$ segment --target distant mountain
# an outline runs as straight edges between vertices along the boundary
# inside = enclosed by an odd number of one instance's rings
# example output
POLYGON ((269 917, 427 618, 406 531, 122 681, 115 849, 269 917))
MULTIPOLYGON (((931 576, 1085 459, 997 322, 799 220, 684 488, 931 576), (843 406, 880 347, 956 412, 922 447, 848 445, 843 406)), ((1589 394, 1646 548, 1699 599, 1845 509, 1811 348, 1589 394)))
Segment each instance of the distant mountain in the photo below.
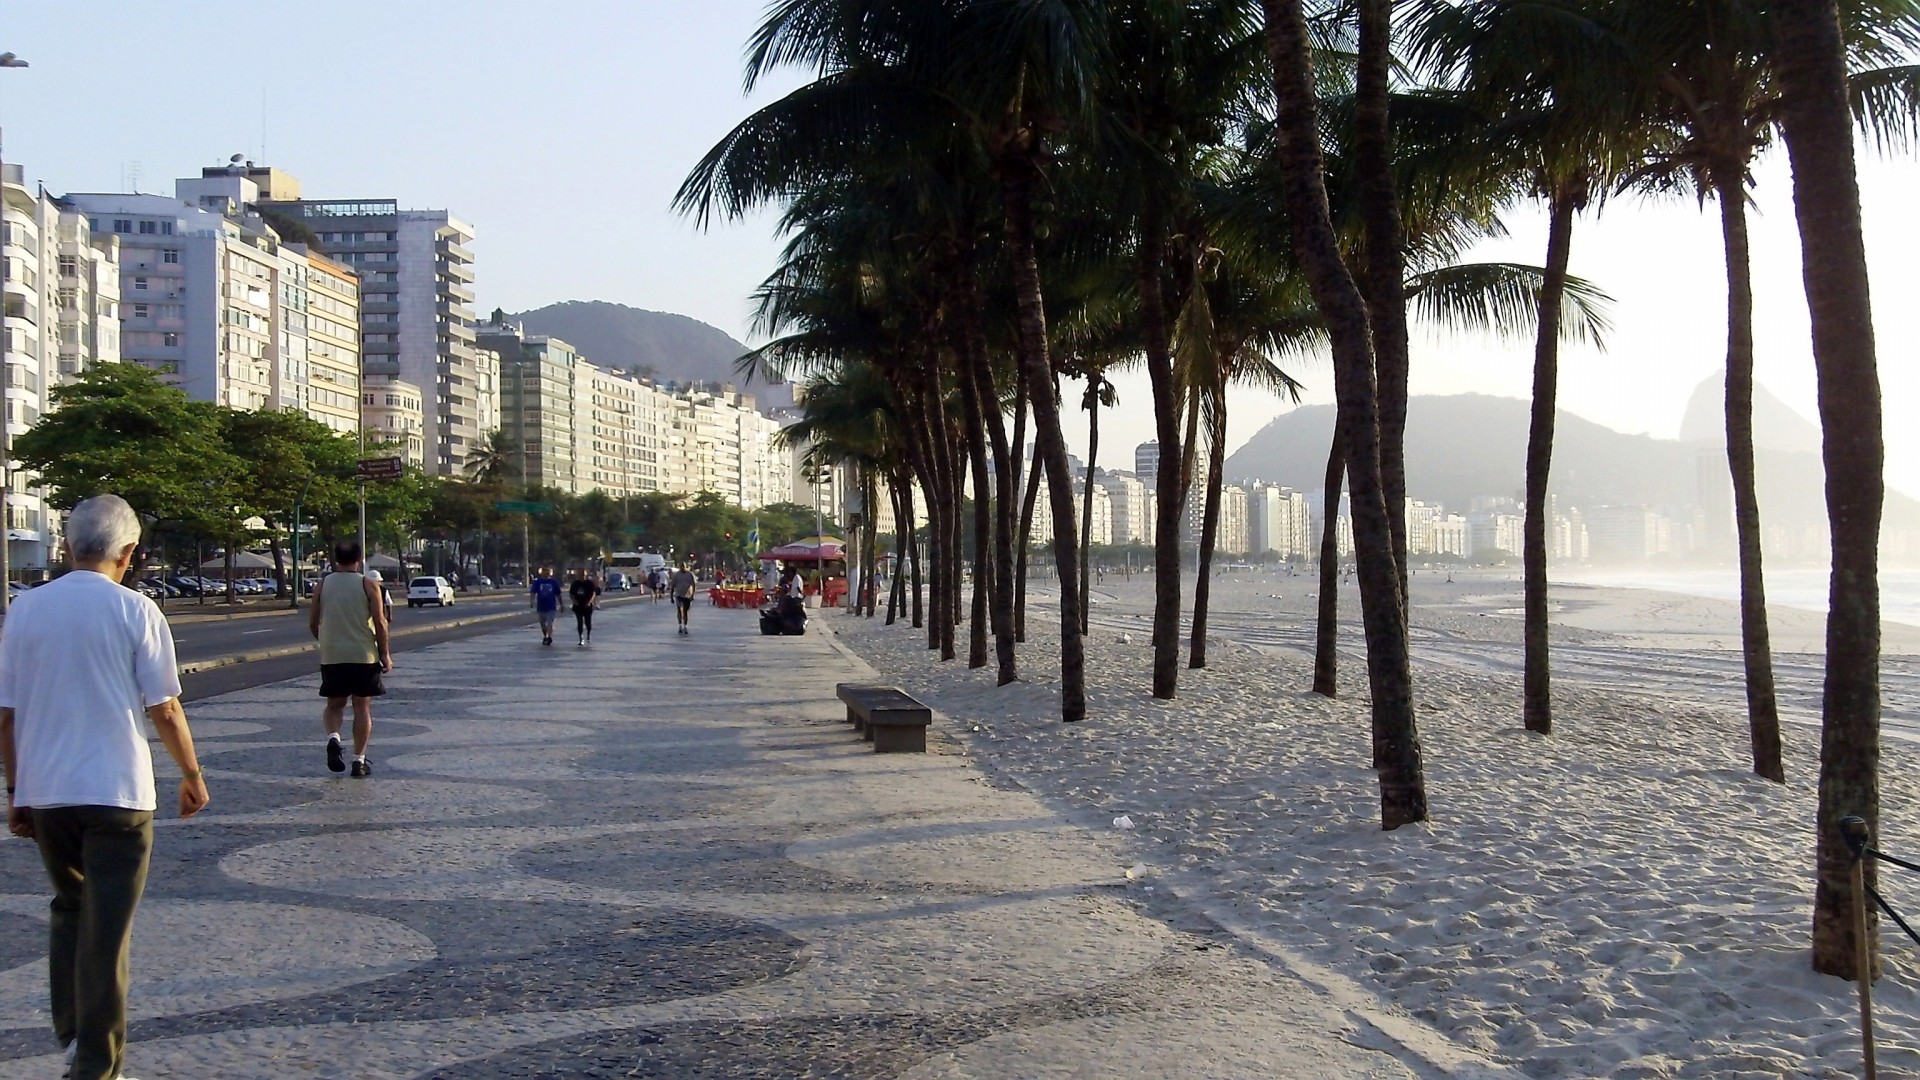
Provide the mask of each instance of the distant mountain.
POLYGON ((527 333, 561 338, 594 363, 642 374, 662 382, 730 383, 756 398, 763 408, 792 405, 791 385, 748 384, 735 368, 735 361, 749 349, 718 328, 683 315, 650 311, 604 301, 568 301, 508 316, 508 321, 520 324, 527 333))
MULTIPOLYGON (((1795 453, 1820 454, 1822 445, 1819 428, 1760 385, 1755 384, 1752 414, 1754 437, 1757 448, 1795 453)), ((1704 444, 1717 448, 1725 447, 1725 373, 1717 373, 1702 382, 1691 395, 1679 432, 1680 442, 1704 444)))
MULTIPOLYGON (((1730 506, 1726 459, 1719 445, 1624 434, 1561 410, 1557 417, 1551 488, 1562 511, 1606 505, 1644 505, 1686 523, 1701 505, 1730 506)), ((1418 397, 1410 402, 1406 449, 1409 496, 1464 513, 1477 496, 1522 499, 1530 407, 1527 401, 1476 394, 1418 397)), ((1298 408, 1273 420, 1226 460, 1225 475, 1231 481, 1261 480, 1315 493, 1321 489, 1334 418, 1332 405, 1298 408)), ((1825 529, 1824 474, 1819 454, 1763 448, 1755 453, 1763 522, 1768 529, 1825 529)), ((1889 489, 1884 507, 1887 529, 1920 530, 1920 502, 1889 489)), ((1771 409, 1791 411, 1770 396, 1771 409)), ((1805 442, 1789 431, 1788 445, 1805 442)), ((1778 430, 1792 425, 1768 421, 1778 430)))

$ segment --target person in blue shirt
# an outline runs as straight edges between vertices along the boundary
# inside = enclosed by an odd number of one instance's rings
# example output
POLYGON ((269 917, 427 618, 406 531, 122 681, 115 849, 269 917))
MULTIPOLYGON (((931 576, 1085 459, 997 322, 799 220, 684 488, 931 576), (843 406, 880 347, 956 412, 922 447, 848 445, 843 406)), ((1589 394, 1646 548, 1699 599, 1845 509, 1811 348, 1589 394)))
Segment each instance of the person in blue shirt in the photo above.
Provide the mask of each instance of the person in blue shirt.
POLYGON ((545 646, 553 645, 554 624, 558 612, 563 591, 559 582, 554 578, 552 567, 541 567, 539 575, 530 585, 530 601, 536 610, 545 646))

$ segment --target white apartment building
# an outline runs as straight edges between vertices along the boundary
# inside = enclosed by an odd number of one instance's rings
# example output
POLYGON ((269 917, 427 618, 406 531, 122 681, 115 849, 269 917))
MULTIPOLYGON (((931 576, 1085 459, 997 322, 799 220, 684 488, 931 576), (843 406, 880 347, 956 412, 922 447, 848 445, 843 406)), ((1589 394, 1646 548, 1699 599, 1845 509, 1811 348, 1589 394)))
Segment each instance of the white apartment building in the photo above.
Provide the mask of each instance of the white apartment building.
POLYGON ((1215 546, 1216 553, 1228 555, 1245 556, 1250 550, 1250 494, 1247 488, 1236 484, 1225 484, 1221 489, 1221 499, 1215 546))
POLYGON ((1313 534, 1311 509, 1306 493, 1275 485, 1255 484, 1249 493, 1248 530, 1251 555, 1260 557, 1272 552, 1282 559, 1310 559, 1317 556, 1317 537, 1313 534))
MULTIPOLYGON (((91 364, 118 360, 120 335, 117 323, 119 244, 111 237, 94 238, 83 215, 28 186, 22 166, 7 163, 0 171, 0 258, 3 262, 4 291, 0 298, 0 365, 4 365, 5 450, 11 451, 11 438, 33 425, 49 407, 51 390, 74 379, 91 364)), ((19 579, 44 577, 58 549, 61 516, 50 508, 31 474, 14 472, 1 519, 12 573, 19 579)))
POLYGON ((338 432, 351 432, 359 425, 360 377, 357 281, 350 270, 298 244, 287 243, 249 208, 261 194, 247 175, 211 170, 205 176, 177 181, 175 196, 87 193, 70 195, 63 201, 88 218, 93 235, 114 238, 119 245, 121 352, 125 359, 145 365, 195 399, 239 409, 298 409, 338 432))
POLYGON ((359 338, 359 285, 357 275, 347 267, 301 245, 284 245, 284 250, 292 255, 304 256, 308 263, 306 324, 308 371, 308 414, 339 433, 354 433, 363 423, 360 406, 362 373, 359 338))
POLYGON ((1097 482, 1105 489, 1112 514, 1114 544, 1153 544, 1156 513, 1153 489, 1139 477, 1129 473, 1101 471, 1097 482))
POLYGON ((775 445, 781 428, 780 421, 757 411, 755 398, 737 393, 731 386, 695 387, 673 390, 663 436, 662 489, 674 493, 716 492, 735 504, 747 509, 786 500, 795 483, 793 457, 775 445))
POLYGON ((419 387, 396 378, 377 376, 365 381, 362 388, 361 415, 370 453, 375 444, 383 442, 394 446, 398 454, 409 464, 425 467, 425 423, 422 394, 419 387))

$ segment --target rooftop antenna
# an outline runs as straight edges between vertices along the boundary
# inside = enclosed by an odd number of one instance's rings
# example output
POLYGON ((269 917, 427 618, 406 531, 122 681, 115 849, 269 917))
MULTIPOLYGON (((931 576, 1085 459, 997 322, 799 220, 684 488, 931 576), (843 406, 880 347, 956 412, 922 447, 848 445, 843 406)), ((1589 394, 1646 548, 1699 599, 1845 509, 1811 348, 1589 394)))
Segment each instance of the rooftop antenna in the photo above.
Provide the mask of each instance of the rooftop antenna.
POLYGON ((261 95, 261 133, 259 161, 267 162, 268 104, 268 96, 267 87, 263 83, 261 95))
POLYGON ((122 186, 129 193, 138 193, 141 175, 141 163, 137 161, 123 161, 122 166, 122 186))

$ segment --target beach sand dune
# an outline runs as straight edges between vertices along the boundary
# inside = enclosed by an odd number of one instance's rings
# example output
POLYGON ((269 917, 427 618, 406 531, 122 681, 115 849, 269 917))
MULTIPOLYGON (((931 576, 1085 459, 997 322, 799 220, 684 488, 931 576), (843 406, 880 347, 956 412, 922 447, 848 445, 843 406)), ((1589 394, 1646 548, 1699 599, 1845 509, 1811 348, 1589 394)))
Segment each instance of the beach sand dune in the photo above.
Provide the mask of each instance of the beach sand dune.
MULTIPOLYGON (((1501 575, 1414 578, 1416 678, 1432 823, 1381 832, 1357 626, 1344 636, 1339 700, 1308 693, 1316 580, 1255 572, 1215 580, 1209 668, 1184 672, 1176 702, 1149 698, 1151 578, 1107 576, 1099 585, 1088 652, 1089 721, 1058 723, 1056 610, 1044 585, 1033 591, 1021 683, 996 689, 992 670, 938 662, 919 631, 859 619, 833 618, 832 630, 882 672, 934 706, 986 769, 1037 791, 1095 828, 1129 815, 1143 901, 1179 895, 1272 956, 1346 979, 1459 1045, 1542 1077, 1816 1077, 1857 1075, 1860 1057, 1853 985, 1813 974, 1808 965, 1821 616, 1781 610, 1772 616, 1782 687, 1788 784, 1778 786, 1751 776, 1733 605, 1632 589, 1557 588, 1555 734, 1538 736, 1519 727, 1519 584, 1501 575)), ((1885 977, 1875 986, 1882 1076, 1920 1076, 1920 968, 1913 945, 1884 923, 1885 977)), ((1920 857, 1920 751, 1910 739, 1888 738, 1883 765, 1883 847, 1895 854, 1920 857)), ((1887 628, 1888 733, 1914 734, 1919 630, 1887 628)), ((1890 870, 1882 887, 1896 907, 1920 913, 1920 876, 1890 870)), ((1342 610, 1352 621, 1358 598, 1346 592, 1342 610)))

